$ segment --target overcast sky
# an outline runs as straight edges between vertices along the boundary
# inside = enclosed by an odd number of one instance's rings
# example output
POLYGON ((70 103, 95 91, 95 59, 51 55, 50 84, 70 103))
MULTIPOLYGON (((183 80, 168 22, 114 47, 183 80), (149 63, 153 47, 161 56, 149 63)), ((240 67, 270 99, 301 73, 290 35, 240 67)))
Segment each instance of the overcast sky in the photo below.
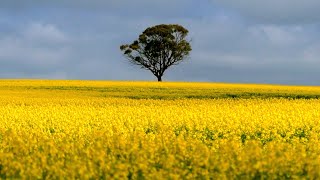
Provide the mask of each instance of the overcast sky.
POLYGON ((163 77, 164 81, 200 81, 252 83, 293 84, 320 85, 320 0, 314 0, 206 0, 71 0, 0 0, 0 78, 88 79, 111 80, 157 80, 150 72, 129 64, 122 55, 119 46, 134 41, 144 29, 150 26, 169 23, 180 24, 189 30, 189 37, 193 49, 189 58, 184 62, 177 66, 169 68, 163 77))

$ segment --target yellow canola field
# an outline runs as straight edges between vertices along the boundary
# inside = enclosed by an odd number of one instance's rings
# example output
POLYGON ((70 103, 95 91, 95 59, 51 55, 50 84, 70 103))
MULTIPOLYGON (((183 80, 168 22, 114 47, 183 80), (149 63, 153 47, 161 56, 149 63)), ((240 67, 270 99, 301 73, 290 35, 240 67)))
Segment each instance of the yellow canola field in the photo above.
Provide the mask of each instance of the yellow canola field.
MULTIPOLYGON (((0 179, 10 178, 27 179, 58 179, 62 178, 73 179, 228 179, 320 179, 320 99, 260 98, 221 98, 205 99, 189 98, 167 99, 138 99, 123 97, 104 96, 105 91, 93 92, 75 87, 116 87, 139 89, 145 93, 153 93, 141 88, 159 86, 159 83, 106 82, 74 81, 0 81, 0 179), (48 88, 62 85, 75 88, 73 89, 48 88)), ((266 86, 253 85, 220 85, 222 89, 231 86, 237 90, 251 86, 257 89, 278 91, 281 86, 266 86)), ((178 86, 187 90, 191 87, 200 87, 205 85, 187 83, 178 86)), ((161 83, 164 88, 175 88, 174 83, 161 83)), ((303 90, 303 87, 285 87, 291 91, 303 90)), ((307 91, 311 88, 315 94, 317 87, 306 87, 307 91)), ((211 84, 212 88, 218 87, 211 84)))

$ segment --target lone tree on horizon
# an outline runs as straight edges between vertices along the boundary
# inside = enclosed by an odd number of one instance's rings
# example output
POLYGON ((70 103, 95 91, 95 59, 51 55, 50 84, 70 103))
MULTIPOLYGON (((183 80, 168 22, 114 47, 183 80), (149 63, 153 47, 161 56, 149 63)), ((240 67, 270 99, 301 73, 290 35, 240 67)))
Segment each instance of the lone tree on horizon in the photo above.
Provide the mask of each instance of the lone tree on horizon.
POLYGON ((182 61, 187 57, 192 49, 190 43, 185 39, 189 31, 180 25, 174 24, 162 24, 147 28, 141 35, 140 33, 138 40, 136 40, 131 44, 120 45, 121 50, 125 56, 132 64, 137 65, 144 69, 150 70, 153 74, 153 75, 157 77, 158 81, 162 81, 162 77, 164 73, 170 66, 179 64, 182 61))

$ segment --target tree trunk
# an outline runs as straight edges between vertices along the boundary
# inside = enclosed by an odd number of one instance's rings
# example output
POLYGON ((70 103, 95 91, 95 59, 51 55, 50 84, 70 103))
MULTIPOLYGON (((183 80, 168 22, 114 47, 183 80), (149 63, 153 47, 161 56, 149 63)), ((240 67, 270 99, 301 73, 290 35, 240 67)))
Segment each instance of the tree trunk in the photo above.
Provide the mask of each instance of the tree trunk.
POLYGON ((162 80, 162 76, 157 76, 158 82, 161 82, 162 80))

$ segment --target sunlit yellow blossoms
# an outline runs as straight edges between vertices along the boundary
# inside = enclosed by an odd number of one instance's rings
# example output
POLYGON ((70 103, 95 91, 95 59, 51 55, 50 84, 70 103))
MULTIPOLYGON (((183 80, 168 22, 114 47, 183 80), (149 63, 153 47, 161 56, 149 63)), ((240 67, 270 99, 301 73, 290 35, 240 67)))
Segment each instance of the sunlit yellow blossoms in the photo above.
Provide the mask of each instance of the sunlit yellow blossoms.
POLYGON ((65 81, 1 80, 0 85, 0 179, 8 178, 37 179, 56 179, 60 178, 75 179, 232 179, 302 179, 320 179, 320 112, 319 87, 226 84, 192 83, 117 82, 97 81, 65 81))

